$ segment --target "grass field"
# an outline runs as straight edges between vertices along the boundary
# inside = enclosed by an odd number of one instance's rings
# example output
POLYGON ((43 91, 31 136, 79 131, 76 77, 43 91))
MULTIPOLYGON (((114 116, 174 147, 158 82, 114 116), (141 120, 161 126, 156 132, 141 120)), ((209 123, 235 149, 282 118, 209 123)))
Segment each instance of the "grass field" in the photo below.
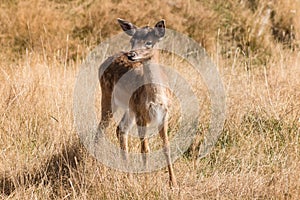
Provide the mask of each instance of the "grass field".
MULTIPOLYGON (((0 199, 7 199, 300 199, 300 40, 300 0, 295 0, 230 0, 226 1, 212 0, 142 1, 138 2, 123 0, 102 1, 62 0, 13 0, 0 3, 0 178, 0 199), (170 60, 170 64, 190 82, 199 98, 202 111, 196 140, 187 153, 174 163, 175 172, 179 185, 178 189, 170 190, 168 186, 168 175, 166 169, 147 174, 134 174, 132 180, 128 179, 126 173, 111 169, 96 161, 82 145, 76 133, 73 115, 73 92, 77 74, 83 61, 90 51, 105 39, 121 31, 116 21, 118 17, 131 21, 138 25, 153 24, 162 18, 166 20, 167 27, 190 36, 204 47, 217 66, 225 87, 227 107, 226 120, 222 133, 213 151, 196 165, 195 162, 199 143, 208 129, 210 106, 210 100, 201 78, 194 76, 192 69, 176 59, 170 60)), ((131 146, 134 151, 139 149, 138 144, 133 141, 131 146)), ((115 133, 110 133, 112 139, 115 133)))

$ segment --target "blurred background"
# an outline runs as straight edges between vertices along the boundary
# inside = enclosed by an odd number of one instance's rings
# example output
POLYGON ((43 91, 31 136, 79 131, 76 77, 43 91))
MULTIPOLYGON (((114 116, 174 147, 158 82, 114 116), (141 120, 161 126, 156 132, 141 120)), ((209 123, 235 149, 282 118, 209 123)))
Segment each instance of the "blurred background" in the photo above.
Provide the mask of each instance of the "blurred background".
POLYGON ((299 15, 299 1, 274 1, 260 0, 194 1, 128 1, 124 0, 104 1, 56 0, 43 1, 39 0, 23 1, 1 1, 1 59, 17 59, 25 55, 25 51, 32 52, 43 52, 49 56, 65 51, 68 45, 68 59, 76 59, 86 52, 86 48, 95 46, 108 37, 120 32, 120 29, 116 22, 116 18, 123 18, 139 26, 152 25, 160 19, 165 19, 168 28, 181 32, 193 38, 210 52, 215 52, 217 42, 220 46, 220 52, 222 56, 227 57, 233 56, 236 49, 240 49, 246 57, 250 57, 258 64, 266 64, 269 57, 276 53, 273 48, 279 43, 285 48, 293 50, 297 47, 297 32, 300 28, 299 15))

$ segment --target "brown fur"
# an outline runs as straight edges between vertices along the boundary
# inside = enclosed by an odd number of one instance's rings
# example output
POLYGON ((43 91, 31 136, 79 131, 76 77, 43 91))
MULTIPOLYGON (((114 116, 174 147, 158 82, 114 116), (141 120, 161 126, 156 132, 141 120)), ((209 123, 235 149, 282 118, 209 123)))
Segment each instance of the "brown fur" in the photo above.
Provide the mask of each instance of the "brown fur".
MULTIPOLYGON (((150 150, 146 133, 146 127, 155 121, 158 127, 159 134, 163 141, 163 147, 168 165, 170 186, 177 186, 176 179, 173 170, 170 154, 170 149, 167 131, 168 127, 168 112, 170 96, 170 92, 167 88, 157 84, 144 84, 133 92, 129 100, 129 104, 125 109, 125 113, 117 128, 117 136, 119 140, 121 149, 125 152, 123 155, 125 160, 127 159, 128 147, 128 133, 135 122, 138 126, 138 132, 141 143, 141 152, 143 155, 144 164, 147 165, 147 154, 150 150)), ((167 83, 168 81, 166 76, 161 68, 155 64, 157 61, 157 53, 151 48, 148 49, 137 49, 127 52, 121 52, 105 60, 99 69, 99 77, 102 93, 101 104, 102 110, 101 121, 99 124, 99 128, 104 129, 108 126, 108 122, 112 116, 112 106, 119 106, 117 101, 119 101, 113 93, 115 87, 122 76, 129 72, 133 75, 120 86, 124 89, 119 92, 126 94, 127 89, 135 88, 136 82, 145 83, 157 82, 162 83, 167 83)), ((159 24, 163 23, 162 20, 159 24)), ((139 32, 140 30, 135 31, 139 32)))

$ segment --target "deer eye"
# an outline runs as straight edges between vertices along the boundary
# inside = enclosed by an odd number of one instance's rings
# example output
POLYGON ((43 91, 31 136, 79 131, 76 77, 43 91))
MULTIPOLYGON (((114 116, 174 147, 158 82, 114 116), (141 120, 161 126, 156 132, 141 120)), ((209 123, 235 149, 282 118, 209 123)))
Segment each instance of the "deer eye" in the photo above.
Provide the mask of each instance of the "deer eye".
POLYGON ((152 47, 152 43, 153 45, 152 41, 148 41, 144 44, 148 47, 152 47))

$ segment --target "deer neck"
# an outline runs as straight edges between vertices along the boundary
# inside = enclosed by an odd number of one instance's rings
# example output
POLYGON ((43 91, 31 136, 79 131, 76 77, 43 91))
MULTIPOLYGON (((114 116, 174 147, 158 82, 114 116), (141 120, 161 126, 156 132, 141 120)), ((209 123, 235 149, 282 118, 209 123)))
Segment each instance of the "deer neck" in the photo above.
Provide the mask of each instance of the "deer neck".
POLYGON ((144 83, 146 84, 151 83, 158 84, 162 82, 162 72, 160 67, 159 64, 156 63, 151 60, 145 62, 143 66, 144 76, 144 83))
POLYGON ((161 74, 162 72, 160 67, 158 63, 158 54, 155 50, 151 59, 144 61, 143 66, 144 78, 144 82, 147 83, 156 83, 162 80, 161 74))
POLYGON ((157 103, 166 105, 167 103, 167 97, 165 93, 165 87, 167 83, 166 81, 166 77, 162 70, 160 65, 152 60, 150 60, 144 63, 143 67, 144 75, 144 82, 146 86, 145 88, 147 95, 148 102, 151 103, 151 102, 155 104, 157 103))

